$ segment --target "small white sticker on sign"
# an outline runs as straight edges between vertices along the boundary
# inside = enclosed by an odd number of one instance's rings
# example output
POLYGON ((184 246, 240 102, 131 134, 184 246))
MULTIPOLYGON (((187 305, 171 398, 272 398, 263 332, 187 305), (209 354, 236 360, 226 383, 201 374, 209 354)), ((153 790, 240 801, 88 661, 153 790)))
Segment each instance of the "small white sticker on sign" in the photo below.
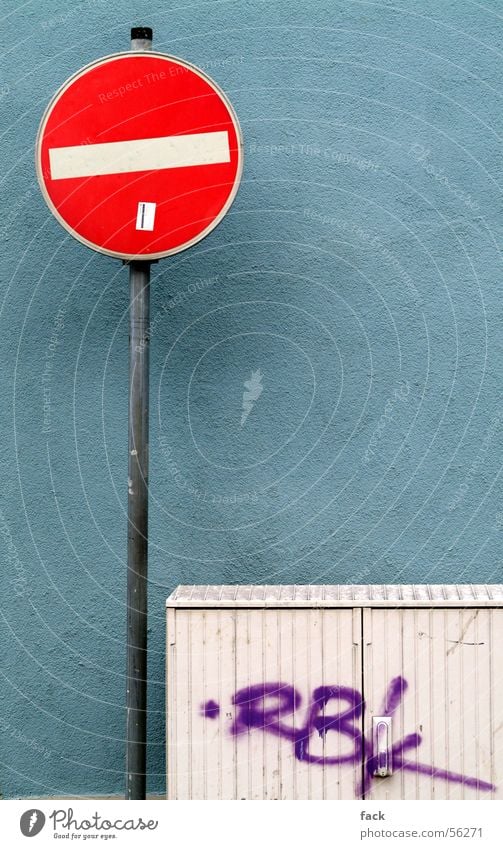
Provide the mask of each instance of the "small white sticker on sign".
POLYGON ((156 207, 156 203, 146 202, 140 202, 138 206, 136 224, 136 229, 139 230, 153 231, 156 207))

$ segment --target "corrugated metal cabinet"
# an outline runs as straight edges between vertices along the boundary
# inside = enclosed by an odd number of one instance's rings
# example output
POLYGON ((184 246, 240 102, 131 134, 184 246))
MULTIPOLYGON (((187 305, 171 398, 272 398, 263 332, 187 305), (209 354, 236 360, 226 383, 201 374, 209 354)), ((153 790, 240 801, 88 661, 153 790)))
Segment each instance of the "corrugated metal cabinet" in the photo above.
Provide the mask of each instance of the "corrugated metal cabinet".
POLYGON ((180 586, 167 601, 167 794, 169 799, 503 799, 503 667, 500 660, 503 637, 503 585, 363 586, 180 586))

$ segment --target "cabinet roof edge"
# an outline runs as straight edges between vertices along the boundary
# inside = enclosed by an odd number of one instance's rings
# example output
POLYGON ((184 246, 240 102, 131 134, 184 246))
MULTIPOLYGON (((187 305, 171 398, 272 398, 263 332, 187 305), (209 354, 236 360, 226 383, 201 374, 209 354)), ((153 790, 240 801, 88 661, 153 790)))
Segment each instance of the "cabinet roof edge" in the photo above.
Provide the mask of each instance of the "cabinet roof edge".
POLYGON ((319 608, 364 607, 503 607, 503 584, 425 584, 403 585, 399 584, 385 585, 377 584, 355 585, 181 585, 167 598, 166 607, 171 608, 298 608, 314 607, 319 608))

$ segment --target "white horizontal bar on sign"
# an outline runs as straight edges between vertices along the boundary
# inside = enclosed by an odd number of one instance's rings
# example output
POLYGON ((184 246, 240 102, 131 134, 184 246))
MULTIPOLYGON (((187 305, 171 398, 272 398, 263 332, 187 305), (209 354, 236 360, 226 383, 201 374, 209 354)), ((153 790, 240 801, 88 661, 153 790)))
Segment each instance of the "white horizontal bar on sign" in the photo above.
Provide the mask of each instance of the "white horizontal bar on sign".
POLYGON ((228 131, 212 132, 125 141, 54 148, 49 150, 51 178, 55 180, 62 179, 165 169, 225 163, 230 161, 228 131))

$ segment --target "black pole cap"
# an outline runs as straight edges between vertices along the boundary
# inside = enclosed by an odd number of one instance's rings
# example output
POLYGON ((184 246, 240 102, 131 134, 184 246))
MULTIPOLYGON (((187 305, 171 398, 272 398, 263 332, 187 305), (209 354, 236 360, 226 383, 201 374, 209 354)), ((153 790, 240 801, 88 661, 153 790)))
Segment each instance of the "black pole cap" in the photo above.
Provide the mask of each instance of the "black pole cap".
POLYGON ((131 39, 134 40, 144 39, 152 41, 153 36, 153 32, 152 28, 148 27, 133 27, 131 30, 131 39))

